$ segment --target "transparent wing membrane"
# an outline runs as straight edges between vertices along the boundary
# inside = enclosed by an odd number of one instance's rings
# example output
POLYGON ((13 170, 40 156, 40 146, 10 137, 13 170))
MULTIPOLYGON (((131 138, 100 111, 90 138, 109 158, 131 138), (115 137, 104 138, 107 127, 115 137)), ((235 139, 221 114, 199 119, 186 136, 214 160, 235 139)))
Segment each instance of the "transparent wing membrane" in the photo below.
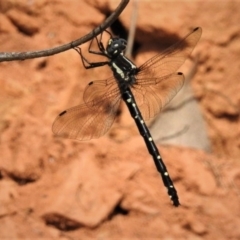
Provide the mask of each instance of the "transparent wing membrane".
POLYGON ((180 73, 175 73, 168 76, 161 77, 150 80, 156 83, 151 85, 145 84, 150 81, 147 79, 137 79, 137 84, 135 84, 132 90, 139 108, 144 120, 148 120, 152 118, 158 114, 171 100, 177 93, 183 85, 184 81, 184 75, 180 73))
POLYGON ((171 101, 171 100, 177 93, 182 87, 184 82, 184 75, 176 72, 189 56, 199 40, 202 32, 202 28, 196 28, 181 41, 173 45, 161 53, 156 55, 142 65, 138 69, 138 73, 136 76, 136 82, 133 86, 133 93, 135 97, 143 117, 146 120, 152 118, 161 111, 164 106, 171 101))
POLYGON ((91 108, 84 104, 68 109, 64 114, 58 116, 54 122, 52 130, 55 135, 62 137, 75 139, 82 140, 89 140, 93 138, 98 138, 103 135, 108 131, 112 124, 115 118, 120 101, 120 98, 116 99, 117 98, 113 99, 112 98, 112 102, 106 101, 102 101, 97 105, 91 108))
POLYGON ((120 92, 118 87, 116 83, 116 81, 114 77, 112 77, 105 80, 101 80, 90 82, 87 87, 86 87, 83 95, 83 99, 86 105, 89 106, 93 106, 98 105, 98 102, 101 101, 106 98, 109 99, 113 98, 111 97, 116 97, 120 95, 120 92))
POLYGON ((200 38, 202 33, 202 29, 200 28, 196 28, 184 38, 179 42, 166 49, 165 51, 156 55, 139 67, 139 72, 138 76, 142 78, 146 77, 151 78, 169 75, 177 71, 180 67, 190 55, 200 38))

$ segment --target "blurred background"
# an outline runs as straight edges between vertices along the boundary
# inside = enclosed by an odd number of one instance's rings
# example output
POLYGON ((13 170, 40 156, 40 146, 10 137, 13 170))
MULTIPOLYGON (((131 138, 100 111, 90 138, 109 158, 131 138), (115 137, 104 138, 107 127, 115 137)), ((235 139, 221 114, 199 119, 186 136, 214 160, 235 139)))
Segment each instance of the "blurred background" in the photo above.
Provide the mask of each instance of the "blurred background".
MULTIPOLYGON (((191 56, 180 69, 184 73, 186 78, 184 87, 160 115, 148 123, 179 194, 181 206, 176 208, 171 205, 160 177, 137 129, 126 107, 121 103, 119 114, 109 132, 99 139, 84 142, 54 137, 51 128, 52 124, 57 115, 64 110, 81 103, 84 90, 90 81, 110 77, 112 73, 107 67, 88 70, 84 69, 79 56, 73 49, 50 57, 22 61, 0 62, 0 239, 7 239, 240 239, 240 159, 240 127, 239 123, 240 91, 239 75, 240 71, 240 14, 240 1, 156 1, 140 0, 130 2, 118 20, 109 29, 112 33, 127 39, 131 28, 135 30, 132 49, 128 56, 139 66, 153 56, 181 39, 195 27, 202 27, 203 33, 191 56)), ((66 1, 60 0, 0 0, 0 52, 14 52, 47 49, 70 42, 87 34, 105 20, 116 8, 120 2, 115 0, 66 1)), ((81 46, 84 55, 91 61, 102 59, 88 54, 88 43, 81 46)), ((104 36, 105 42, 108 36, 104 36)))

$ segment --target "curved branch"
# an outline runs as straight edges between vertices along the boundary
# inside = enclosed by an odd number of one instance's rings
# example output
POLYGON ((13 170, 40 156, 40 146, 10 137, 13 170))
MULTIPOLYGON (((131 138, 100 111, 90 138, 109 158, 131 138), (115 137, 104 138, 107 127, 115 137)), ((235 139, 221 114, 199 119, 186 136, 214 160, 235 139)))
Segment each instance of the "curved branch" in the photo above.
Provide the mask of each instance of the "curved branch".
POLYGON ((34 58, 50 56, 65 51, 82 44, 90 40, 99 34, 104 30, 108 28, 119 16, 121 13, 125 8, 129 1, 130 0, 122 0, 121 2, 114 12, 101 24, 88 34, 76 40, 66 44, 56 47, 49 49, 37 51, 21 52, 0 52, 0 62, 6 61, 21 60, 30 59, 34 58))

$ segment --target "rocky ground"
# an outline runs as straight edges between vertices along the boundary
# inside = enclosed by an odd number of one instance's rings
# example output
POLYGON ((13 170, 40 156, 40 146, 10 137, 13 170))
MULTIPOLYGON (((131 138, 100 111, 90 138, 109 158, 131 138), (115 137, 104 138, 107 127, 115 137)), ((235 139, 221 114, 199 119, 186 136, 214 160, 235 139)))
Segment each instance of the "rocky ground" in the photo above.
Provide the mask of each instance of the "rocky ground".
MULTIPOLYGON (((177 208, 172 206, 150 156, 125 106, 122 104, 115 122, 108 133, 99 139, 83 142, 55 137, 52 132, 51 127, 56 116, 65 109, 81 103, 85 86, 92 80, 101 79, 111 76, 111 72, 105 67, 97 69, 85 70, 76 52, 72 50, 49 57, 22 61, 4 62, 0 63, 0 239, 196 239, 240 239, 240 127, 239 123, 240 89, 239 77, 240 71, 240 6, 239 1, 139 1, 136 8, 131 1, 111 30, 116 34, 126 37, 130 28, 132 11, 137 9, 137 19, 135 43, 132 56, 134 61, 138 66, 152 56, 182 38, 195 27, 202 26, 203 34, 192 55, 181 69, 186 77, 186 84, 172 104, 157 118, 149 124, 179 194, 181 206, 177 208)), ((0 0, 0 52, 14 52, 46 49, 63 44, 84 36, 97 26, 116 8, 120 1, 94 0, 89 1, 37 0, 28 1, 10 0, 0 0)), ((87 54, 88 43, 81 48, 87 54)))

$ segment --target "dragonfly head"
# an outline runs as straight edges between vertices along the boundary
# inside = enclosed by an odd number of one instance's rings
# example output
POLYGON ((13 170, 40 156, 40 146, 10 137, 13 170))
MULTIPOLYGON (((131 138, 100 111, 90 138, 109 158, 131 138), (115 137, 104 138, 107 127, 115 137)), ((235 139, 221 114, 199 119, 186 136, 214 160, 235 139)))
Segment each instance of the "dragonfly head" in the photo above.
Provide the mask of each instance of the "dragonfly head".
POLYGON ((120 54, 125 50, 127 45, 127 41, 121 38, 115 37, 117 38, 110 38, 110 40, 108 42, 106 49, 107 53, 111 56, 116 56, 120 54))

